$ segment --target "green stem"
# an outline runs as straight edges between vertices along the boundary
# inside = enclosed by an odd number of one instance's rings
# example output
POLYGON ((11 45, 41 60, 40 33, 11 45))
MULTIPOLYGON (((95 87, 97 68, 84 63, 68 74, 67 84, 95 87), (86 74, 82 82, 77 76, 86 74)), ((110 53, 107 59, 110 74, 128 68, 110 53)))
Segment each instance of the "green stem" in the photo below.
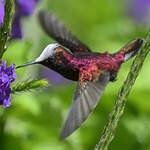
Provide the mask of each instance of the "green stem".
POLYGON ((12 86, 12 90, 11 93, 14 94, 20 92, 24 92, 29 91, 40 88, 46 87, 48 85, 48 81, 44 80, 46 79, 43 79, 39 80, 25 81, 19 82, 15 84, 12 86))
POLYGON ((10 34, 12 22, 12 20, 14 12, 14 0, 6 0, 5 8, 5 12, 4 21, 2 27, 0 29, 0 62, 1 60, 3 55, 7 48, 6 44, 10 34))
MULTIPOLYGON (((0 27, 0 63, 2 58, 2 57, 7 48, 6 44, 11 30, 12 18, 13 18, 14 6, 13 8, 14 4, 14 0, 6 0, 5 9, 5 14, 4 21, 2 27, 0 27)), ((1 149, 4 149, 5 136, 4 135, 5 119, 4 114, 1 114, 0 117, 0 144, 1 149)))
POLYGON ((0 113, 0 141, 1 149, 3 150, 4 148, 5 139, 4 130, 5 125, 6 121, 6 120, 5 116, 6 117, 3 113, 2 116, 0 113))
POLYGON ((101 138, 95 149, 96 150, 107 150, 109 145, 112 141, 115 135, 115 132, 121 116, 122 116, 124 111, 125 105, 126 103, 131 90, 140 71, 143 65, 145 59, 150 50, 150 32, 149 30, 145 44, 144 44, 134 60, 129 73, 120 90, 115 104, 113 109, 111 113, 110 114, 108 123, 105 125, 103 133, 101 138))

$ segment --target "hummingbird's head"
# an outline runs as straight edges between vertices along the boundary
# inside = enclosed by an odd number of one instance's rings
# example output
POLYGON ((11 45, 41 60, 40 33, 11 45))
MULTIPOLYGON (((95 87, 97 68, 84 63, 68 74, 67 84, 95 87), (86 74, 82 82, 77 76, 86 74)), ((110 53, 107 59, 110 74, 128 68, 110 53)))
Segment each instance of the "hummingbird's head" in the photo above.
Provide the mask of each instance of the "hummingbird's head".
POLYGON ((56 55, 57 51, 55 50, 61 46, 57 43, 53 43, 51 44, 50 44, 47 46, 46 47, 41 54, 36 60, 35 58, 35 62, 39 63, 53 57, 55 53, 56 55))
POLYGON ((49 44, 43 51, 40 56, 33 61, 22 65, 16 67, 16 68, 20 68, 26 66, 34 64, 40 64, 41 63, 42 65, 42 61, 43 62, 54 57, 54 56, 57 52, 58 48, 61 47, 58 43, 51 43, 53 44, 49 44))

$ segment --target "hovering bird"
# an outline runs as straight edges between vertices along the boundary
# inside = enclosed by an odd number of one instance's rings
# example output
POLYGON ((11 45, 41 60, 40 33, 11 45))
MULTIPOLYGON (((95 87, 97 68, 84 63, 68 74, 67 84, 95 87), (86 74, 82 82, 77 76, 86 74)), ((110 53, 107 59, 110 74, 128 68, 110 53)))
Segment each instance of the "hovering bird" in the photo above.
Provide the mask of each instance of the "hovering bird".
POLYGON ((63 139, 67 137, 71 134, 78 128, 80 127, 82 123, 86 120, 89 115, 94 109, 98 103, 106 86, 109 81, 115 81, 118 72, 120 68, 121 64, 125 62, 131 58, 136 55, 143 43, 143 39, 137 38, 133 40, 126 45, 114 54, 110 54, 109 52, 101 53, 93 52, 84 44, 75 37, 71 33, 54 15, 49 12, 44 11, 40 11, 38 16, 40 24, 45 32, 52 38, 58 42, 56 43, 50 44, 46 47, 38 58, 33 61, 26 64, 21 65, 16 68, 18 68, 34 64, 41 64, 51 69, 52 69, 60 74, 64 77, 70 80, 77 81, 77 86, 74 94, 72 103, 66 120, 64 124, 60 138, 63 139))

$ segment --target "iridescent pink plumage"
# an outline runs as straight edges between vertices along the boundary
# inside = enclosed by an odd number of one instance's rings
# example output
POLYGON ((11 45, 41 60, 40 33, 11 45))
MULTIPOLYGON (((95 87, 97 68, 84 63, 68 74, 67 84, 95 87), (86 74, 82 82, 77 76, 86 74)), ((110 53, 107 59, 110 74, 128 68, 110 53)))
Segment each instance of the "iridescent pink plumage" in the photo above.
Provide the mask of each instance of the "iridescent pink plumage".
POLYGON ((125 49, 123 47, 123 49, 114 55, 109 54, 109 52, 106 52, 102 54, 98 53, 84 52, 78 52, 73 55, 69 54, 67 51, 63 50, 62 53, 63 56, 60 57, 63 57, 69 62, 65 65, 67 66, 71 66, 75 69, 73 70, 79 70, 80 73, 82 77, 81 77, 83 82, 83 80, 87 80, 91 81, 93 79, 92 76, 93 73, 97 73, 100 75, 98 72, 101 70, 102 71, 109 71, 109 72, 113 71, 117 71, 120 69, 120 65, 124 62, 125 53, 125 49))

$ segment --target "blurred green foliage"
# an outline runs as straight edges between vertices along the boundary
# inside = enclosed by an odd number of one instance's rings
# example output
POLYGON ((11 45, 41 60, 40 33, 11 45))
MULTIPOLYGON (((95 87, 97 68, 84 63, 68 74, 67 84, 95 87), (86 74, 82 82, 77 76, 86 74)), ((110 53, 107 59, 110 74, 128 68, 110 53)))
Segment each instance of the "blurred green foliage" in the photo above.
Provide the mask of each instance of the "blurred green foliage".
MULTIPOLYGON (((117 81, 108 85, 99 104, 95 110, 85 123, 72 135, 63 141, 58 140, 61 127, 69 108, 75 87, 75 83, 70 82, 69 84, 61 85, 51 85, 47 88, 37 92, 35 91, 31 93, 24 93, 16 95, 12 95, 12 106, 5 110, 0 106, 0 149, 3 150, 56 150, 90 150, 94 148, 98 141, 102 133, 103 128, 108 119, 109 112, 111 111, 117 96, 118 91, 129 70, 132 60, 123 65, 118 75, 117 81)), ((45 0, 41 0, 37 7, 35 15, 29 18, 23 19, 23 27, 25 38, 17 41, 11 41, 8 46, 8 50, 5 54, 5 59, 7 59, 10 64, 13 63, 19 65, 32 60, 38 56, 47 44, 53 42, 42 30, 39 25, 37 19, 37 13, 39 9, 46 9, 51 11, 57 15, 72 32, 74 34, 94 51, 102 52, 107 51, 112 53, 118 50, 128 42, 136 37, 140 37, 144 38, 146 35, 147 27, 136 22, 127 14, 128 8, 124 0, 107 0, 103 1, 95 0, 45 0)), ((115 138, 109 148, 111 150, 150 150, 150 89, 150 76, 149 61, 150 57, 149 55, 129 97, 125 112, 118 127, 115 138)), ((42 66, 35 65, 27 68, 17 69, 18 80, 27 79, 40 79, 42 66)))

